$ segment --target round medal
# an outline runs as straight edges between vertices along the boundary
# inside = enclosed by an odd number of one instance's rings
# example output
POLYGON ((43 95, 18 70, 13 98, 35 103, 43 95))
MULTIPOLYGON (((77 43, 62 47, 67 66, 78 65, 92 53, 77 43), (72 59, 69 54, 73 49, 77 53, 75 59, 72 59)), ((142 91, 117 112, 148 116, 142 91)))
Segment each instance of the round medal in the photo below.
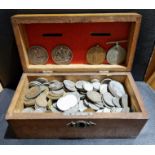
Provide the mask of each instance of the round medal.
POLYGON ((70 64, 73 56, 72 52, 70 48, 64 45, 59 45, 57 46, 53 49, 51 54, 52 56, 53 61, 57 64, 70 64))

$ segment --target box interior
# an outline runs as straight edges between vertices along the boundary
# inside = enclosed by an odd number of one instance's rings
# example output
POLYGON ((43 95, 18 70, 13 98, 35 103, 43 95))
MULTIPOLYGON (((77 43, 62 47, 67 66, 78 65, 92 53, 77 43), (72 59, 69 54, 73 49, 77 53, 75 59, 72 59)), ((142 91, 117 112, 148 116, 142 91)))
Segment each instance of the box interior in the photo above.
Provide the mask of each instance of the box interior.
MULTIPOLYGON (((96 78, 100 80, 104 79, 105 78, 110 78, 114 80, 116 80, 124 84, 125 89, 129 96, 129 105, 131 105, 133 112, 142 112, 141 108, 138 102, 137 97, 136 97, 132 86, 129 80, 127 75, 108 75, 110 76, 104 75, 56 75, 52 76, 44 75, 36 75, 38 74, 31 76, 26 76, 26 77, 23 83, 22 90, 21 89, 20 94, 14 109, 13 111, 16 113, 20 113, 24 107, 24 106, 23 102, 25 93, 28 88, 28 83, 33 80, 34 80, 39 77, 44 77, 48 79, 48 80, 52 80, 56 79, 62 81, 66 79, 73 80, 73 81, 82 80, 86 80, 90 81, 92 79, 96 78)), ((51 113, 52 115, 52 112, 51 113)), ((60 114, 61 116, 61 113, 60 114)))

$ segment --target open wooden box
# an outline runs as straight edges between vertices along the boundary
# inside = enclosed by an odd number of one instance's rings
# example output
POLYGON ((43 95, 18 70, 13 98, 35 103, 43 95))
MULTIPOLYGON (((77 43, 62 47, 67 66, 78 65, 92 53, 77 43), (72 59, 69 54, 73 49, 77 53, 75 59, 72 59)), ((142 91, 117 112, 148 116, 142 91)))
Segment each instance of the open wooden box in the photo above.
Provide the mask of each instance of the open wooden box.
POLYGON ((12 17, 12 22, 18 48, 24 72, 18 86, 7 113, 6 118, 14 131, 17 137, 22 138, 104 138, 114 138, 119 137, 123 138, 132 137, 136 137, 146 122, 148 118, 143 102, 130 72, 132 67, 141 21, 141 15, 134 13, 113 13, 111 14, 52 14, 16 15, 12 17), (54 79, 62 80, 66 79, 70 79, 74 81, 82 79, 89 80, 94 78, 103 79, 108 77, 124 83, 127 93, 128 91, 131 106, 134 108, 134 112, 126 113, 94 113, 93 115, 81 116, 66 116, 62 114, 52 113, 22 113, 24 95, 28 86, 28 82, 38 77, 45 77, 51 80, 54 79), (106 45, 106 42, 114 40, 128 40, 128 42, 120 45, 127 49, 127 54, 125 63, 121 65, 111 65, 106 62, 99 65, 90 65, 86 63, 86 53, 90 47, 96 44, 100 44, 107 51, 112 45, 106 45), (59 44, 67 44, 72 50, 74 57, 70 65, 60 65, 54 64, 50 56, 51 49, 59 44), (46 48, 49 54, 49 59, 47 65, 30 65, 27 54, 28 48, 34 45, 39 45, 46 48), (92 121, 97 125, 86 128, 76 128, 68 127, 67 124, 73 121, 92 121), (46 34, 57 34, 57 33, 61 34, 61 37, 54 37, 54 35, 43 35, 46 34), (93 33, 101 33, 107 35, 96 35, 98 36, 90 35, 93 33))

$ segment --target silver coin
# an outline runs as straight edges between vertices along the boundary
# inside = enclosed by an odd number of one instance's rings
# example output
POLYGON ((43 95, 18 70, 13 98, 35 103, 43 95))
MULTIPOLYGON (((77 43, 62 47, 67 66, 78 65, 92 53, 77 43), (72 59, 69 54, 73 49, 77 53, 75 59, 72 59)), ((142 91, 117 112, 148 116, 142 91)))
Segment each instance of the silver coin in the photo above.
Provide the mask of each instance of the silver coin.
POLYGON ((104 108, 104 106, 102 102, 99 102, 95 104, 96 106, 100 108, 104 108))
POLYGON ((93 90, 93 86, 92 83, 85 81, 84 80, 83 87, 85 91, 92 91, 93 90))
POLYGON ((69 91, 74 91, 72 92, 76 91, 75 84, 73 81, 69 80, 64 80, 63 82, 65 86, 69 91))
POLYGON ((61 90, 55 90, 51 91, 53 94, 62 96, 65 92, 64 89, 59 89, 61 90))
POLYGON ((42 64, 46 64, 48 60, 48 53, 46 49, 40 46, 33 46, 29 49, 28 54, 30 64, 37 65, 42 64))
POLYGON ((108 78, 104 79, 101 81, 101 84, 109 84, 112 79, 108 78))
POLYGON ((87 107, 89 107, 89 103, 85 98, 84 100, 84 105, 87 107))
POLYGON ((75 85, 77 89, 82 90, 83 88, 83 82, 85 81, 79 80, 81 81, 77 81, 75 85))
POLYGON ((64 86, 62 82, 56 81, 52 82, 50 82, 49 89, 53 91, 59 90, 63 88, 63 86, 64 86))
POLYGON ((88 91, 87 94, 87 98, 91 101, 95 103, 101 102, 101 94, 95 91, 88 91))
POLYGON ((121 98, 125 93, 126 95, 124 87, 120 82, 113 80, 111 81, 110 82, 108 86, 109 89, 113 96, 121 98))
POLYGON ((29 88, 36 86, 40 86, 42 84, 40 82, 36 81, 33 81, 29 82, 29 88))
POLYGON ((109 51, 107 53, 107 60, 109 64, 119 64, 123 63, 126 57, 126 50, 119 45, 118 44, 109 49, 109 51))
POLYGON ((58 109, 62 110, 60 111, 65 111, 71 108, 72 107, 74 107, 78 102, 78 100, 76 96, 72 94, 67 94, 66 96, 62 97, 57 101, 57 105, 58 109))
POLYGON ((100 84, 101 86, 100 82, 93 82, 92 84, 95 91, 98 91, 100 88, 100 84))
POLYGON ((71 94, 75 96, 77 99, 79 103, 80 99, 80 94, 76 91, 74 92, 70 92, 65 95, 67 95, 71 94))
POLYGON ((114 105, 112 101, 113 97, 109 92, 107 92, 103 94, 103 98, 106 104, 111 107, 114 107, 114 105))
POLYGON ((121 98, 113 97, 112 101, 115 106, 119 108, 121 108, 120 101, 119 103, 120 99, 121 98))
POLYGON ((100 82, 99 79, 92 79, 91 81, 92 83, 96 82, 100 82))
POLYGON ((40 77, 35 80, 43 84, 44 83, 48 82, 49 81, 45 78, 40 77))
POLYGON ((100 113, 104 112, 104 109, 100 109, 95 112, 100 113))
POLYGON ((106 93, 107 91, 108 93, 108 85, 106 84, 101 84, 100 87, 99 92, 102 94, 106 93))
POLYGON ((122 107, 124 108, 128 107, 128 95, 126 94, 124 94, 121 99, 122 107))
POLYGON ((99 107, 94 104, 90 102, 89 103, 89 107, 94 110, 96 111, 100 109, 99 107))
POLYGON ((128 107, 126 107, 122 109, 122 112, 128 112, 126 113, 130 112, 130 108, 128 107))
POLYGON ((53 49, 51 54, 52 56, 53 61, 57 64, 67 64, 71 63, 73 55, 71 49, 68 47, 64 45, 59 45, 57 46, 53 49))
POLYGON ((79 108, 77 103, 74 107, 72 107, 64 112, 66 114, 72 115, 79 111, 79 108))
POLYGON ((105 107, 103 110, 103 112, 107 113, 111 112, 111 109, 105 107))
POLYGON ((43 108, 42 107, 35 109, 34 112, 38 113, 42 113, 46 112, 46 108, 43 108))
POLYGON ((81 100, 79 102, 79 111, 82 112, 86 110, 87 108, 84 104, 84 102, 85 101, 81 100))

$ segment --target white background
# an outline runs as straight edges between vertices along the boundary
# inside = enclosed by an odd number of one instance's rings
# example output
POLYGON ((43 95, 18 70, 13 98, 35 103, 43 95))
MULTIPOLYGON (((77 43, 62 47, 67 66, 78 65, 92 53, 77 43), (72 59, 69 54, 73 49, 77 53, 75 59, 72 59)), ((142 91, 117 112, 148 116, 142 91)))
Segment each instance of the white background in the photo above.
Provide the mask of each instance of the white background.
MULTIPOLYGON (((125 155, 153 155, 155 151, 155 147, 153 146, 120 146, 87 146, 85 145, 81 146, 77 146, 73 145, 71 146, 0 146, 0 155, 49 155, 47 154, 54 155, 59 155, 57 154, 65 155, 63 154, 72 155, 125 155)), ((153 0, 1 0, 0 7, 2 9, 153 9, 155 6, 153 2, 153 0)))

